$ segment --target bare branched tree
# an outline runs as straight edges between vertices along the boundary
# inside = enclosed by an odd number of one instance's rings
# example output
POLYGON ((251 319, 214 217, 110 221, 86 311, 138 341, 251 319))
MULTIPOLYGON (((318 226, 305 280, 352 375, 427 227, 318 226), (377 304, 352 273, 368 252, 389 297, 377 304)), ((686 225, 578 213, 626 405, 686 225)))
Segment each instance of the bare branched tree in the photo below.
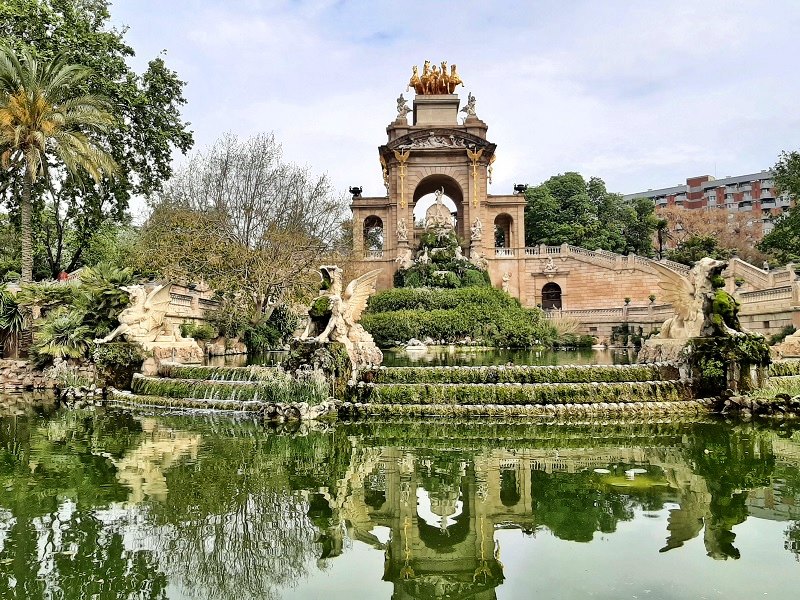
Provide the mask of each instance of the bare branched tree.
POLYGON ((142 233, 140 261, 164 276, 182 279, 206 279, 212 286, 223 291, 246 292, 260 314, 302 287, 321 257, 334 249, 341 235, 346 206, 345 194, 336 194, 327 175, 315 176, 308 169, 285 162, 273 134, 260 134, 246 140, 227 134, 207 151, 195 154, 165 187, 164 192, 152 202, 152 214, 142 233))

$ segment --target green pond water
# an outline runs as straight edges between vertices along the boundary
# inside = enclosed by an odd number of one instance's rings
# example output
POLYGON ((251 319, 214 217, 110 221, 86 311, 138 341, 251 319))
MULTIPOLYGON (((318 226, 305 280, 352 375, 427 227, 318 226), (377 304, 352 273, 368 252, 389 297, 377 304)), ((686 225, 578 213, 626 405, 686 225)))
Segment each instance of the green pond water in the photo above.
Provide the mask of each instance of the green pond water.
MULTIPOLYGON (((636 362, 636 351, 631 349, 605 349, 553 350, 476 348, 453 346, 432 346, 424 350, 408 350, 400 348, 383 349, 384 358, 383 365, 388 366, 497 365, 512 363, 518 365, 564 365, 587 364, 630 364, 636 362)), ((252 356, 240 355, 208 358, 206 364, 216 366, 277 365, 284 359, 287 352, 275 351, 252 356)))
POLYGON ((635 350, 629 349, 536 350, 532 349, 519 350, 487 348, 483 349, 453 346, 435 346, 422 350, 390 349, 383 350, 384 356, 383 365, 388 366, 491 365, 499 365, 511 363, 518 365, 565 365, 588 364, 630 364, 635 362, 635 350))
POLYGON ((204 416, 163 416, 22 409, 17 403, 14 415, 0 417, 0 599, 173 598, 223 599, 276 598, 604 598, 797 598, 800 580, 800 431, 749 424, 670 422, 649 425, 619 422, 580 425, 419 421, 341 423, 318 431, 304 426, 269 430, 254 422, 204 416))

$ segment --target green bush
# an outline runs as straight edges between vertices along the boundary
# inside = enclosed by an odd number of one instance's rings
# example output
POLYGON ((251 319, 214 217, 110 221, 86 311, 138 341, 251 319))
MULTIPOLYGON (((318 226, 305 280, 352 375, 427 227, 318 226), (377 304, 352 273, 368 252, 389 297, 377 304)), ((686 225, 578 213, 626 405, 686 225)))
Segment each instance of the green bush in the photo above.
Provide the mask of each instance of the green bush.
POLYGON ((465 337, 498 347, 530 347, 540 345, 550 345, 555 338, 555 330, 546 320, 540 309, 508 308, 493 308, 470 305, 464 305, 453 309, 409 310, 364 314, 361 322, 365 329, 372 334, 378 346, 387 347, 413 338, 422 339, 428 337, 454 344, 465 337))
POLYGON ((517 299, 498 289, 489 287, 485 288, 462 288, 450 290, 419 288, 395 288, 378 293, 370 297, 366 313, 377 313, 404 310, 430 310, 459 308, 466 305, 483 308, 517 308, 521 306, 517 299))
POLYGON ((207 323, 186 323, 182 323, 180 327, 181 335, 185 337, 190 337, 198 341, 206 341, 214 339, 218 337, 218 333, 213 326, 207 323))
POLYGON ((130 389, 132 380, 133 374, 139 372, 144 361, 147 357, 147 353, 139 344, 131 342, 111 342, 96 345, 92 353, 92 358, 96 366, 99 383, 103 386, 111 386, 121 389, 130 389))

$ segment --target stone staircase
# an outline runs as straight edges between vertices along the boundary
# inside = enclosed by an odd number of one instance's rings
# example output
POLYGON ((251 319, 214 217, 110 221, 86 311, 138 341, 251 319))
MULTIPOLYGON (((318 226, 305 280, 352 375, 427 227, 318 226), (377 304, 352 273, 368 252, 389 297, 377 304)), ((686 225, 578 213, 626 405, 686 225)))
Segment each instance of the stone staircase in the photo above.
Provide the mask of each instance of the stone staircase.
POLYGON ((358 382, 350 385, 348 401, 342 407, 343 413, 352 415, 399 416, 411 415, 452 416, 478 415, 519 417, 524 416, 588 416, 622 414, 649 415, 708 412, 710 401, 693 400, 689 383, 680 379, 677 369, 665 364, 650 365, 517 366, 453 367, 385 367, 363 371, 358 382))
POLYGON ((298 380, 276 367, 209 367, 162 364, 157 378, 138 374, 134 375, 131 392, 113 390, 107 401, 107 405, 128 408, 226 412, 258 415, 270 420, 301 419, 314 419, 335 411, 335 405, 329 397, 329 384, 313 374, 298 380))

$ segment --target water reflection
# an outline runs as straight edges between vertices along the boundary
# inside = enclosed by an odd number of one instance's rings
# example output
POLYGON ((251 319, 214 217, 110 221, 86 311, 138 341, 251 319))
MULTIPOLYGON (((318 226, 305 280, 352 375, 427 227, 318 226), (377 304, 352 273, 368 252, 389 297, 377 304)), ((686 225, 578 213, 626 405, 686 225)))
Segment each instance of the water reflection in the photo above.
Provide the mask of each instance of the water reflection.
MULTIPOLYGON (((606 550, 600 540, 619 535, 643 546, 641 584, 647 586, 648 565, 677 570, 698 561, 693 549, 701 547, 707 562, 738 559, 736 571, 724 573, 715 585, 736 585, 737 577, 758 582, 765 563, 800 557, 800 432, 718 423, 606 424, 585 426, 416 422, 359 423, 283 436, 247 421, 71 412, 0 419, 0 598, 229 598, 301 596, 314 585, 323 585, 329 597, 352 597, 352 586, 364 597, 425 598, 493 598, 513 589, 517 557, 531 555, 548 539, 558 540, 566 557, 576 545, 600 558, 606 550), (745 523, 765 532, 769 521, 785 522, 783 538, 764 537, 768 552, 736 537, 745 523), (383 573, 363 570, 359 547, 384 558, 383 573), (654 522, 661 534, 637 534, 654 522), (511 529, 523 533, 513 540, 503 534, 511 529)), ((565 579, 585 576, 566 562, 561 568, 565 579)), ((785 586, 800 584, 799 572, 785 572, 785 586)))
POLYGON ((587 364, 630 364, 635 362, 636 354, 634 349, 602 349, 556 350, 474 348, 458 346, 433 346, 423 350, 389 349, 384 350, 384 366, 391 366, 488 365, 501 365, 511 363, 518 365, 564 365, 587 364))

